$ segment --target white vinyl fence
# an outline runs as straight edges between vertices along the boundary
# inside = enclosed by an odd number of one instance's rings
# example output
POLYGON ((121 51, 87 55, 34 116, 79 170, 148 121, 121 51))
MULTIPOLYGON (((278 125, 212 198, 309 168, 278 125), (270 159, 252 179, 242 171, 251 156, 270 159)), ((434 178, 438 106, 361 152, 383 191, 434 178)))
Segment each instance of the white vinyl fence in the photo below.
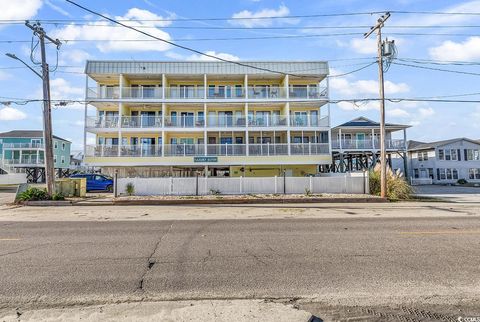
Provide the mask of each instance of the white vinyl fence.
POLYGON ((329 193, 368 194, 369 192, 368 175, 360 174, 350 174, 330 176, 314 177, 210 177, 194 177, 144 178, 137 177, 133 178, 118 178, 117 183, 117 190, 119 195, 126 194, 126 186, 130 183, 134 185, 134 195, 142 196, 151 195, 178 195, 239 194, 305 194, 307 191, 312 194, 329 193))
POLYGON ((0 174, 0 185, 14 185, 18 184, 25 183, 27 182, 27 178, 25 173, 10 173, 8 174, 0 174))

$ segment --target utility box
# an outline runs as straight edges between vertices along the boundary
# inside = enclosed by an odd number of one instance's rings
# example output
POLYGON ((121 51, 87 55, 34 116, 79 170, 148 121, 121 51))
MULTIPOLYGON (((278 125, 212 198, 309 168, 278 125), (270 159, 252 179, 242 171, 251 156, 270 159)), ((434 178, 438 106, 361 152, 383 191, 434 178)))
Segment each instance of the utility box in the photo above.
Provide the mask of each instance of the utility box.
POLYGON ((396 51, 395 46, 394 40, 390 41, 387 39, 383 44, 383 56, 388 57, 394 55, 395 51, 396 51))

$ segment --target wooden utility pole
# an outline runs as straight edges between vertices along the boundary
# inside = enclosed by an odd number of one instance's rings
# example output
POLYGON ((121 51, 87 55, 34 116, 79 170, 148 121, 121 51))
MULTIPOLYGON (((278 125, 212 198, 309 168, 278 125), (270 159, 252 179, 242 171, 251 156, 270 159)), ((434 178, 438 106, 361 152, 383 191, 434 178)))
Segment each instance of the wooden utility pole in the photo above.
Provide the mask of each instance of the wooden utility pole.
POLYGON ((52 130, 51 111, 50 91, 49 76, 49 67, 46 59, 45 42, 45 38, 57 46, 57 50, 60 47, 61 43, 58 39, 53 39, 47 35, 39 23, 30 24, 30 22, 26 21, 25 25, 29 28, 33 30, 35 36, 39 38, 41 52, 43 89, 43 123, 45 170, 47 193, 51 196, 55 190, 55 175, 54 170, 53 147, 53 139, 52 130))
POLYGON ((377 31, 377 53, 378 57, 379 77, 380 108, 380 150, 381 172, 381 197, 384 198, 386 197, 387 185, 387 175, 385 140, 385 105, 384 82, 383 57, 383 50, 382 35, 381 30, 384 25, 386 21, 390 16, 389 11, 383 15, 377 20, 377 24, 371 28, 369 32, 364 35, 367 39, 373 32, 377 31))

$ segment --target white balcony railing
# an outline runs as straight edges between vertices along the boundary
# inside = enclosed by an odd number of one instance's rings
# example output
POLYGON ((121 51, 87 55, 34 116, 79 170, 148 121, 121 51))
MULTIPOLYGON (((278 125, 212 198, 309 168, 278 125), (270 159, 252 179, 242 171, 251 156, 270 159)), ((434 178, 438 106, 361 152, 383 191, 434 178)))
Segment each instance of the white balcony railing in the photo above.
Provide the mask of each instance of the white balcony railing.
MULTIPOLYGON (((240 156, 246 156, 248 151, 248 155, 253 156, 280 156, 289 155, 289 150, 291 155, 329 155, 329 143, 292 143, 289 148, 288 144, 284 143, 244 144, 181 144, 165 144, 163 147, 164 156, 240 156)), ((88 145, 86 151, 86 156, 91 157, 162 157, 162 145, 127 145, 123 146, 109 145, 88 145)))
POLYGON ((166 87, 165 90, 165 98, 170 99, 201 99, 205 98, 205 91, 203 86, 180 86, 178 87, 166 87))
POLYGON ((44 145, 41 143, 4 143, 3 146, 4 149, 30 149, 35 150, 40 149, 44 149, 44 145))
POLYGON ((290 119, 290 125, 292 128, 299 127, 329 127, 329 116, 313 116, 309 114, 300 116, 294 115, 290 116, 274 114, 258 115, 250 115, 247 117, 243 114, 208 115, 206 118, 197 114, 189 115, 165 116, 164 120, 159 116, 148 116, 144 115, 136 116, 127 116, 87 117, 86 123, 88 128, 109 129, 121 127, 124 128, 204 128, 206 123, 206 128, 232 128, 239 127, 243 128, 247 126, 251 128, 265 128, 284 127, 288 126, 288 119, 290 119))
POLYGON ((285 86, 277 85, 253 85, 246 87, 229 85, 212 87, 207 86, 206 91, 204 85, 187 85, 173 86, 162 88, 162 86, 141 86, 122 87, 118 86, 107 86, 91 87, 87 88, 87 99, 140 99, 144 100, 153 99, 219 99, 247 99, 251 100, 264 99, 286 99, 287 97, 291 99, 323 99, 327 98, 327 88, 323 87, 306 85, 291 85, 288 90, 285 86))
POLYGON ((286 90, 284 87, 276 86, 249 86, 248 89, 248 99, 277 99, 286 98, 286 90))
MULTIPOLYGON (((332 140, 332 148, 337 149, 351 150, 374 149, 380 149, 380 141, 376 139, 373 140, 369 139, 362 139, 364 140, 356 139, 348 139, 344 140, 332 140)), ((393 149, 404 150, 406 147, 404 140, 391 139, 387 139, 385 142, 386 149, 393 149)))
POLYGON ((139 86, 135 87, 123 87, 122 90, 122 98, 129 99, 159 99, 163 98, 162 87, 157 87, 151 86, 153 87, 147 86, 139 86))
POLYGON ((40 165, 44 164, 44 159, 40 158, 35 157, 37 156, 22 156, 21 158, 13 159, 4 159, 3 162, 7 165, 40 165))

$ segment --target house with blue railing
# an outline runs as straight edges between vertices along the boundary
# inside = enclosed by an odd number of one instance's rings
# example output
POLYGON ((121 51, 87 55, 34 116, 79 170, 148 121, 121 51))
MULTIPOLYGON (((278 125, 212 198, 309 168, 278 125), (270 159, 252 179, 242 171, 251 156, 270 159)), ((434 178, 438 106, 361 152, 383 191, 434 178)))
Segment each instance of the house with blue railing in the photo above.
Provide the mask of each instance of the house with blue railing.
MULTIPOLYGON (((43 135, 43 131, 37 130, 14 130, 12 131, 0 133, 0 172, 5 173, 26 172, 27 178, 30 182, 39 182, 44 181, 45 173, 45 151, 43 135)), ((71 142, 57 136, 53 136, 53 143, 54 167, 59 177, 66 176, 70 165, 70 158, 71 142)))

